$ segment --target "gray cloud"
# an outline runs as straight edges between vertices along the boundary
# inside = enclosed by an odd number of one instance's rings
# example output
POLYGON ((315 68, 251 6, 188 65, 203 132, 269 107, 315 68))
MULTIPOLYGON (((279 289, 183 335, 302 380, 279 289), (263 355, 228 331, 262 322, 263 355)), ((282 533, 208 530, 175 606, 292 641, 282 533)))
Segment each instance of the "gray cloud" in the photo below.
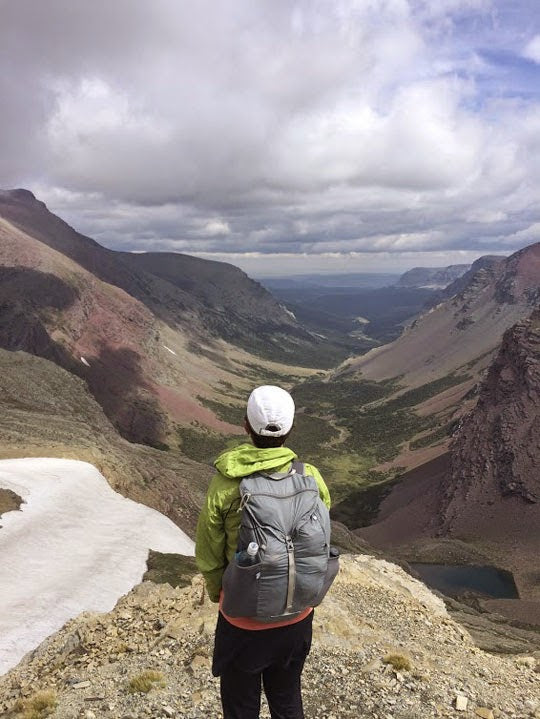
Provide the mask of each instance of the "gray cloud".
POLYGON ((521 0, 521 17, 505 18, 504 33, 499 30, 503 9, 489 0, 387 0, 361 1, 201 0, 195 2, 126 0, 86 2, 19 0, 0 4, 1 187, 28 186, 77 228, 113 248, 135 250, 153 249, 238 255, 248 253, 314 256, 378 253, 382 270, 389 263, 402 264, 411 252, 453 258, 456 252, 508 252, 533 240, 540 217, 536 205, 540 183, 540 107, 534 96, 497 94, 486 78, 501 77, 478 50, 499 31, 509 52, 520 58, 534 38, 533 9, 521 0))

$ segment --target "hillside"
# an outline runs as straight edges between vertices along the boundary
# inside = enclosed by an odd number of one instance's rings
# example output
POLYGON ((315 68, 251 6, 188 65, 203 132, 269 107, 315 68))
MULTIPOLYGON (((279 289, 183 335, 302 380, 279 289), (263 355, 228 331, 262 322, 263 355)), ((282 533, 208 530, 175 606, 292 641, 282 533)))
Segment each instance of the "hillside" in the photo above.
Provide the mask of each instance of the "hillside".
POLYGON ((487 263, 470 276, 457 293, 417 318, 396 341, 379 348, 375 348, 365 355, 347 363, 337 370, 337 374, 346 376, 360 373, 364 379, 379 380, 400 376, 404 385, 416 386, 447 375, 458 370, 469 370, 485 367, 500 343, 505 330, 528 315, 538 301, 540 281, 540 243, 536 243, 501 261, 487 263))
POLYGON ((485 270, 489 271, 495 268, 499 263, 505 259, 503 256, 495 255, 484 255, 474 261, 467 271, 462 274, 441 290, 434 295, 433 299, 428 302, 428 308, 433 307, 449 298, 460 294, 470 284, 477 272, 481 270, 485 270))
MULTIPOLYGON (((432 717, 505 717, 517 719, 540 716, 540 678, 535 657, 492 656, 476 648, 467 633, 448 617, 442 601, 394 565, 366 556, 342 558, 342 569, 324 604, 315 611, 314 645, 304 673, 304 696, 306 716, 321 719, 358 719, 364 717, 394 717, 398 719, 428 719, 432 717), (456 704, 467 706, 465 710, 456 711, 456 704)), ((83 614, 47 640, 0 681, 0 710, 6 718, 21 719, 40 691, 48 692, 41 701, 57 704, 54 716, 60 719, 75 717, 179 717, 201 719, 219 715, 218 681, 212 679, 209 668, 216 609, 205 597, 200 576, 196 576, 189 587, 176 589, 145 582, 122 599, 111 614, 83 614)), ((261 716, 269 717, 266 707, 261 716)))
POLYGON ((88 390, 83 381, 50 361, 21 352, 0 351, 0 424, 2 439, 0 458, 21 457, 59 457, 83 460, 95 465, 117 492, 156 509, 169 517, 189 534, 193 533, 199 508, 204 496, 211 473, 210 467, 193 461, 178 452, 165 452, 140 444, 131 443, 120 437, 88 390))
POLYGON ((315 362, 325 353, 315 351, 318 341, 303 330, 266 290, 230 265, 174 255, 129 255, 108 250, 76 232, 25 190, 0 192, 0 347, 11 351, 20 350, 48 359, 85 380, 90 391, 119 432, 128 440, 161 448, 182 446, 182 428, 201 427, 226 434, 241 432, 234 410, 229 421, 218 418, 211 402, 234 407, 254 383, 265 377, 310 373, 263 360, 251 353, 268 347, 267 355, 301 364, 304 349, 315 362), (249 345, 250 353, 241 348, 249 345))
POLYGON ((310 337, 280 306, 270 293, 235 266, 169 253, 152 253, 136 255, 106 249, 93 240, 80 234, 51 212, 28 191, 24 190, 0 191, 0 216, 29 236, 66 256, 100 280, 121 289, 144 305, 157 317, 175 327, 189 328, 192 333, 199 333, 201 339, 216 338, 231 339, 231 334, 244 343, 263 326, 266 340, 281 333, 309 341, 310 337), (257 307, 257 316, 249 321, 248 310, 257 307), (235 322, 237 313, 244 316, 244 324, 235 322), (238 292, 239 303, 233 301, 238 292), (236 330, 230 329, 237 324, 236 330))
POLYGON ((538 406, 540 397, 540 316, 536 310, 530 318, 519 323, 505 333, 501 347, 480 388, 476 406, 465 416, 455 434, 448 454, 405 475, 382 503, 374 525, 357 531, 367 541, 408 558, 423 556, 423 561, 456 561, 452 556, 457 542, 463 549, 458 563, 473 563, 475 551, 480 551, 484 561, 513 572, 521 601, 490 600, 483 603, 485 608, 528 622, 540 624, 540 586, 536 569, 540 545, 540 486, 536 467, 540 458, 538 406))

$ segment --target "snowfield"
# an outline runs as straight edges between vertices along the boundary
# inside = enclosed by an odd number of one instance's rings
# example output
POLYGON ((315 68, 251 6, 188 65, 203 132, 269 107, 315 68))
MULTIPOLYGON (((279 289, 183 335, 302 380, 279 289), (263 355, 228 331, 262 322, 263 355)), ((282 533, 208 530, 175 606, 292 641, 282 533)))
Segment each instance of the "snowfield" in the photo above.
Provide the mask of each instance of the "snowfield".
POLYGON ((145 570, 148 550, 194 555, 194 543, 171 520, 154 510, 123 497, 114 491, 95 467, 87 463, 72 460, 40 459, 0 460, 0 487, 10 489, 24 499, 21 510, 4 513, 0 520, 0 675, 17 664, 24 654, 35 647, 46 637, 57 630, 69 619, 86 610, 103 612, 111 610, 118 599, 140 581, 145 570))

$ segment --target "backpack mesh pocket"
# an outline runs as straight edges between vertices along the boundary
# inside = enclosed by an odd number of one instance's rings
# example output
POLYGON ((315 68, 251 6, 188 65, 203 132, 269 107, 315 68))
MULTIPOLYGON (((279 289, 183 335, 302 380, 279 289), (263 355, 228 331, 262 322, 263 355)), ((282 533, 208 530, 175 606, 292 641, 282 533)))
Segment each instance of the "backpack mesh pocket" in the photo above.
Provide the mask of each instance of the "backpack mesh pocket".
POLYGON ((259 582, 261 571, 261 563, 243 567, 238 565, 233 558, 226 569, 222 577, 223 597, 223 602, 222 606, 224 613, 232 617, 255 617, 257 613, 257 608, 259 589, 259 582))

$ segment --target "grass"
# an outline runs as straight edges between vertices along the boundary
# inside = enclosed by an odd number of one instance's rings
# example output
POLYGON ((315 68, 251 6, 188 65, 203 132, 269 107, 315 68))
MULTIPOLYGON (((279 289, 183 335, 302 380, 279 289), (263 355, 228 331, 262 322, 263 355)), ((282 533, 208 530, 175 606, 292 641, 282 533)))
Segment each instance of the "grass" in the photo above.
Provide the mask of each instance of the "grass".
POLYGON ((201 426, 196 426, 186 427, 182 426, 177 428, 177 433, 181 452, 190 459, 206 464, 212 464, 216 457, 227 448, 231 448, 246 441, 246 437, 236 436, 228 436, 219 434, 201 426))
MULTIPOLYGON (((298 407, 304 407, 307 415, 324 420, 335 428, 347 429, 347 437, 343 442, 335 445, 341 452, 359 454, 363 459, 363 464, 369 460, 372 465, 394 459, 398 454, 402 444, 421 432, 435 429, 437 421, 431 417, 422 417, 413 410, 419 404, 453 386, 461 384, 470 377, 465 374, 453 374, 410 390, 392 399, 388 398, 398 390, 397 380, 378 382, 363 380, 339 380, 332 382, 323 382, 319 380, 309 380, 295 387, 292 393, 298 407)), ((302 439, 303 449, 309 449, 309 443, 315 447, 328 442, 329 438, 319 430, 314 433, 313 439, 302 439)), ((422 446, 422 438, 417 446, 422 446)), ((445 436, 441 431, 441 438, 445 436)))
POLYGON ((304 406, 312 411, 319 410, 328 410, 334 413, 341 412, 350 413, 367 404, 381 399, 395 391, 395 386, 393 382, 377 382, 366 380, 339 380, 331 382, 325 382, 318 380, 308 380, 294 387, 291 393, 298 407, 304 406))
POLYGON ((196 567, 194 558, 174 553, 162 553, 150 550, 147 562, 147 570, 143 577, 143 581, 147 580, 152 581, 157 584, 162 584, 166 583, 174 587, 182 587, 189 586, 193 577, 198 571, 196 567))
POLYGON ((327 420, 308 413, 297 412, 295 416, 293 432, 290 439, 286 444, 298 454, 300 458, 310 462, 309 457, 313 455, 314 449, 318 452, 321 447, 336 439, 339 435, 339 431, 327 420))
POLYGON ((318 467, 331 491, 333 506, 344 500, 352 493, 356 491, 361 487, 366 488, 372 484, 377 473, 372 470, 374 461, 372 456, 352 453, 342 453, 335 449, 324 456, 316 457, 310 461, 318 467))
POLYGON ((18 699, 13 709, 14 716, 18 719, 43 719, 51 715, 54 711, 57 705, 57 698, 56 693, 52 690, 43 690, 38 692, 26 699, 18 699))
POLYGON ((243 402, 241 406, 222 402, 200 396, 197 396, 197 400, 200 404, 209 409, 220 419, 231 424, 242 426, 245 415, 245 402, 243 402))
POLYGON ((452 387, 461 384, 470 379, 470 375, 466 374, 457 375, 453 373, 410 390, 402 394, 398 397, 388 402, 387 406, 393 409, 397 409, 414 407, 452 387))
POLYGON ((358 413, 355 417, 344 419, 344 423, 350 433, 348 444, 351 449, 371 453, 375 457, 377 462, 391 461, 399 454, 401 444, 420 432, 430 428, 435 420, 427 417, 422 417, 410 410, 402 409, 396 411, 386 405, 382 405, 375 408, 358 413))
POLYGON ((399 469, 392 473, 377 472, 371 469, 361 478, 357 481, 355 486, 350 486, 346 492, 344 487, 341 493, 332 492, 333 504, 331 512, 332 519, 340 522, 353 529, 368 526, 374 522, 377 517, 381 503, 399 481, 399 469))
POLYGON ((164 688, 166 685, 164 674, 160 671, 156 670, 145 670, 144 672, 131 678, 128 683, 128 691, 131 693, 147 693, 156 688, 164 688))
POLYGON ((426 435, 415 440, 410 443, 410 449, 415 450, 429 446, 439 442, 451 436, 456 427, 457 423, 457 420, 452 420, 426 435))
POLYGON ((410 657, 404 654, 398 653, 391 653, 382 658, 383 663, 391 665, 396 671, 411 671, 412 667, 412 663, 410 657))

